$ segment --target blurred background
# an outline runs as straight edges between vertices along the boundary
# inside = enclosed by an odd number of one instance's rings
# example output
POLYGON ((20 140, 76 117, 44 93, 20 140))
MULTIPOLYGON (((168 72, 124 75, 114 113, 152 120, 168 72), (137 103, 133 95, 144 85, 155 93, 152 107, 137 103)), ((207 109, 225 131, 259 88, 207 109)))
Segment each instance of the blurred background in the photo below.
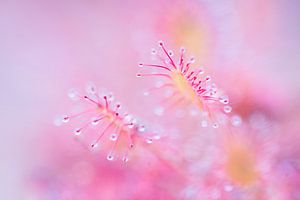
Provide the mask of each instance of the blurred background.
MULTIPOLYGON (((181 196, 175 197, 174 192, 184 187, 179 179, 176 186, 161 185, 165 180, 157 180, 160 174, 169 172, 166 168, 157 167, 157 177, 142 174, 144 165, 139 161, 135 167, 131 165, 124 168, 118 164, 107 164, 105 160, 82 150, 77 143, 72 140, 67 128, 55 127, 53 121, 55 115, 67 113, 71 105, 66 94, 69 88, 83 89, 87 81, 92 81, 98 86, 113 91, 117 98, 132 112, 150 121, 164 125, 164 120, 156 117, 143 99, 143 91, 151 86, 151 81, 142 81, 136 78, 137 62, 149 59, 150 49, 157 46, 157 40, 164 40, 167 46, 175 51, 182 46, 186 47, 189 55, 194 55, 197 60, 197 64, 207 66, 207 70, 214 76, 220 86, 227 92, 232 100, 234 109, 247 122, 256 119, 268 121, 276 128, 276 136, 268 134, 267 138, 274 137, 280 150, 272 159, 279 165, 272 172, 274 177, 281 177, 281 172, 288 173, 287 178, 277 178, 285 188, 281 195, 273 198, 269 196, 261 199, 300 199, 299 187, 300 173, 299 127, 300 111, 299 107, 300 81, 300 49, 299 45, 300 25, 298 9, 300 2, 296 0, 285 1, 233 0, 223 1, 219 0, 161 1, 155 0, 149 1, 131 0, 121 1, 90 0, 86 1, 50 0, 1 0, 0 5, 0 88, 2 93, 0 101, 1 140, 0 191, 1 198, 10 200, 25 199, 190 199, 201 199, 198 194, 194 197, 181 196), (147 180, 139 187, 133 187, 134 181, 147 180), (138 191, 149 191, 149 195, 143 197, 138 191), (91 181, 92 177, 100 177, 91 181)), ((226 199, 217 195, 203 199, 226 199)), ((239 196, 226 198, 228 199, 246 199, 239 196)), ((282 188, 272 180, 276 187, 282 188)), ((251 199, 260 199, 257 195, 251 199)), ((169 180, 176 180, 170 175, 169 180)), ((198 184, 193 180, 193 187, 198 184)), ((184 181, 185 188, 189 184, 184 181)))

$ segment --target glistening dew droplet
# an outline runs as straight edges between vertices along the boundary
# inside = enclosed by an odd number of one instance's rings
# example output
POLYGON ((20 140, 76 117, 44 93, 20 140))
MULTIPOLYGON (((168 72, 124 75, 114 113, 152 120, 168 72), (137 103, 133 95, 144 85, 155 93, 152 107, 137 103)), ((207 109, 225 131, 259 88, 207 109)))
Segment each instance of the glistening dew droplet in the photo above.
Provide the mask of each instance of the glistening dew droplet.
POLYGON ((116 141, 118 137, 116 134, 112 134, 110 137, 111 142, 112 141, 116 141))
POLYGON ((70 121, 70 117, 66 115, 64 115, 62 119, 62 122, 65 123, 69 122, 70 121))
POLYGON ((145 132, 146 129, 144 125, 140 125, 138 128, 138 131, 141 132, 145 132))
POLYGON ((128 162, 129 160, 130 159, 126 156, 123 156, 122 161, 124 162, 128 162))
POLYGON ((216 122, 214 123, 213 123, 212 127, 215 128, 219 128, 219 124, 216 122))
POLYGON ((147 138, 146 141, 148 144, 152 144, 153 143, 153 139, 151 138, 147 138))
POLYGON ((231 122, 233 126, 239 126, 242 122, 242 120, 240 116, 236 115, 234 115, 233 117, 232 115, 231 122))
POLYGON ((112 161, 114 158, 114 156, 110 154, 107 155, 107 160, 112 161))
POLYGON ((223 109, 225 113, 230 113, 232 111, 232 107, 227 105, 226 106, 225 105, 223 109))
POLYGON ((92 143, 91 146, 93 148, 97 148, 99 146, 98 143, 92 143))
POLYGON ((74 134, 74 135, 78 136, 81 135, 82 131, 82 129, 80 128, 75 128, 73 132, 74 134))
POLYGON ((87 82, 86 88, 86 92, 89 94, 96 94, 97 90, 95 85, 91 82, 89 82, 88 84, 87 82))
POLYGON ((74 89, 70 89, 68 92, 68 97, 72 100, 78 100, 78 92, 74 89))

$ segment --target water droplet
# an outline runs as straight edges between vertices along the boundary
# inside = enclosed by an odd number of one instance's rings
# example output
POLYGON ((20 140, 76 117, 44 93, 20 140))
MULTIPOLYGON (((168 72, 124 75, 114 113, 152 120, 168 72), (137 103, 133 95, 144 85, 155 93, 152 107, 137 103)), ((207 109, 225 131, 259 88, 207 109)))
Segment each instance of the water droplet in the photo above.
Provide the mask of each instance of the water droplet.
POLYGON ((189 61, 191 64, 195 62, 195 58, 194 57, 190 58, 190 61, 189 61))
POLYGON ((95 126, 99 124, 100 120, 99 118, 95 117, 93 117, 91 123, 94 127, 95 126))
POLYGON ((227 105, 226 107, 225 105, 223 109, 225 113, 230 113, 232 111, 232 107, 227 105))
POLYGON ((114 156, 110 154, 107 155, 107 160, 112 161, 114 158, 114 156))
POLYGON ((202 120, 201 123, 202 128, 203 127, 207 127, 208 126, 208 122, 206 120, 202 120))
POLYGON ((96 94, 97 90, 95 85, 91 82, 89 82, 88 84, 87 82, 86 88, 86 92, 89 94, 96 94))
POLYGON ((181 53, 185 53, 186 51, 187 50, 183 47, 181 47, 180 50, 181 53))
POLYGON ((77 129, 74 129, 73 133, 75 133, 73 134, 77 136, 81 135, 82 131, 82 129, 80 128, 75 128, 77 129))
POLYGON ((171 55, 171 58, 174 54, 172 50, 171 49, 168 53, 170 57, 171 55))
POLYGON ((200 68, 199 67, 198 72, 200 75, 204 74, 204 69, 200 68))
POLYGON ((158 42, 159 46, 163 46, 164 45, 162 40, 159 40, 158 42))
POLYGON ((93 148, 97 148, 98 147, 98 143, 92 143, 91 146, 93 148))
POLYGON ((130 129, 134 128, 134 123, 131 123, 126 126, 130 129))
POLYGON ((205 79, 205 81, 209 82, 211 79, 211 77, 210 76, 206 76, 205 79))
POLYGON ((153 143, 153 139, 151 138, 147 138, 146 141, 148 144, 152 144, 153 143))
POLYGON ((152 139, 158 140, 162 137, 160 135, 156 135, 152 137, 154 138, 152 139))
POLYGON ((146 129, 144 125, 140 125, 138 129, 139 132, 145 132, 146 129))
POLYGON ((157 54, 157 50, 154 48, 151 49, 151 54, 154 55, 156 55, 157 54))
POLYGON ((115 141, 116 141, 118 137, 117 134, 113 134, 110 136, 110 140, 115 141))
POLYGON ((234 115, 233 117, 232 115, 231 122, 233 126, 239 126, 242 122, 242 120, 240 116, 236 115, 234 115))
POLYGON ((228 104, 229 103, 229 99, 228 96, 224 95, 219 97, 219 101, 223 104, 228 104))
POLYGON ((69 122, 70 121, 70 117, 66 115, 64 115, 62 119, 62 122, 65 123, 69 122))
POLYGON ((70 89, 68 92, 68 97, 72 100, 78 100, 78 96, 79 98, 78 93, 75 89, 70 89))
POLYGON ((110 102, 113 102, 115 99, 114 95, 111 93, 110 92, 107 96, 107 100, 110 102))
POLYGON ((132 121, 133 118, 132 115, 127 114, 124 118, 124 121, 128 123, 132 121))
POLYGON ((116 105, 116 109, 122 109, 121 103, 117 102, 119 103, 114 104, 116 105))
POLYGON ((213 123, 212 127, 215 128, 219 128, 219 124, 216 122, 214 123, 213 123))
POLYGON ((122 161, 124 162, 128 162, 129 160, 127 156, 123 156, 122 161))

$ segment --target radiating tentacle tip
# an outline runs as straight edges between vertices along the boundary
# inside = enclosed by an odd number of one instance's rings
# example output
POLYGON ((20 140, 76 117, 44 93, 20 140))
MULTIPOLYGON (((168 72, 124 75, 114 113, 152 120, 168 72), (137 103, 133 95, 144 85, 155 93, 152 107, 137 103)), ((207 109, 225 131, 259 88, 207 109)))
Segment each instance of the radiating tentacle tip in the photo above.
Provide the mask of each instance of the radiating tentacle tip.
POLYGON ((180 51, 181 53, 185 53, 186 51, 185 47, 181 46, 183 47, 180 47, 180 51))
POLYGON ((191 63, 195 63, 195 58, 193 57, 191 57, 189 61, 191 63))
POLYGON ((82 129, 81 128, 77 128, 75 129, 74 129, 73 133, 76 137, 77 136, 81 135, 82 131, 82 129))
POLYGON ((130 129, 134 128, 134 123, 130 123, 126 126, 130 129))
POLYGON ((123 156, 122 161, 126 163, 127 161, 128 163, 129 159, 127 156, 123 156))
POLYGON ((219 101, 223 104, 228 104, 229 103, 229 99, 228 96, 224 95, 219 97, 219 101))
POLYGON ((94 148, 98 147, 98 143, 93 143, 92 142, 91 147, 94 148))
POLYGON ((140 125, 138 128, 138 130, 141 134, 142 133, 146 131, 146 127, 144 125, 140 125))
POLYGON ((70 121, 70 117, 66 115, 65 114, 62 118, 62 122, 65 123, 69 122, 70 121))
POLYGON ((232 111, 232 107, 227 105, 223 107, 223 111, 226 113, 230 113, 232 111))
POLYGON ((135 75, 137 76, 135 77, 139 77, 143 76, 139 73, 135 75))
POLYGON ((159 40, 158 43, 160 47, 164 46, 164 44, 162 40, 159 40))
POLYGON ((211 80, 211 77, 210 76, 206 76, 205 78, 205 82, 206 80, 207 82, 211 80))
POLYGON ((154 48, 151 49, 151 54, 154 55, 156 55, 157 54, 157 50, 154 48))
POLYGON ((89 94, 96 94, 97 93, 97 89, 93 82, 88 82, 86 85, 86 92, 89 94))
POLYGON ((213 123, 212 127, 216 129, 219 128, 219 123, 215 122, 216 123, 213 123))
POLYGON ((151 144, 153 143, 153 139, 151 138, 147 138, 146 141, 146 143, 151 144))
POLYGON ((111 142, 112 141, 116 141, 118 138, 117 134, 112 134, 110 137, 111 142))
POLYGON ((102 118, 93 117, 91 121, 91 124, 94 126, 98 125, 101 119, 102 118))
POLYGON ((144 66, 143 63, 138 63, 138 67, 143 67, 144 66))
POLYGON ((171 58, 174 54, 172 50, 171 50, 169 51, 168 52, 169 56, 171 56, 171 58))
POLYGON ((113 161, 114 160, 114 156, 110 154, 108 154, 106 158, 108 159, 106 160, 113 161))

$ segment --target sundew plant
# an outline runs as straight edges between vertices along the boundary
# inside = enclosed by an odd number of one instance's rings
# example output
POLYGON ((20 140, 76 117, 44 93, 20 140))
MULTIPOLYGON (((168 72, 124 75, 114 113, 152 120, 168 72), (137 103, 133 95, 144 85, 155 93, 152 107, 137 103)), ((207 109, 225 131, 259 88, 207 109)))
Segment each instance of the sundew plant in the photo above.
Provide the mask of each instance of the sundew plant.
MULTIPOLYGON (((80 110, 72 114, 63 115, 56 120, 57 125, 70 124, 70 134, 91 153, 96 149, 100 157, 104 154, 107 162, 111 162, 118 167, 136 170, 135 165, 143 167, 150 164, 158 174, 162 170, 168 170, 170 180, 174 179, 174 183, 170 184, 166 183, 158 177, 153 179, 147 170, 138 171, 153 188, 152 181, 162 181, 159 191, 163 188, 178 187, 179 194, 170 189, 165 192, 169 199, 272 199, 272 194, 267 190, 260 189, 266 184, 275 189, 277 180, 272 177, 272 167, 277 149, 276 140, 259 136, 247 122, 243 122, 239 114, 235 112, 230 105, 229 98, 221 88, 214 82, 214 78, 204 72, 204 67, 193 67, 196 58, 192 57, 188 58, 185 47, 181 47, 178 52, 167 49, 163 41, 158 41, 158 49, 151 49, 151 53, 155 58, 153 63, 142 62, 138 63, 139 71, 135 76, 139 78, 148 78, 154 77, 157 82, 146 92, 147 98, 151 98, 153 92, 157 94, 152 98, 161 98, 158 103, 165 115, 160 116, 160 122, 164 124, 164 117, 185 120, 185 124, 176 124, 177 130, 175 138, 172 126, 168 125, 161 133, 156 130, 141 123, 141 119, 125 111, 112 93, 105 92, 90 83, 86 87, 86 92, 83 94, 73 89, 69 91, 68 96, 80 105, 80 110), (178 117, 175 113, 179 109, 193 111, 186 115, 178 117), (184 131, 185 127, 193 127, 192 135, 184 131), (168 95, 165 95, 165 90, 168 90, 168 95)), ((158 199, 165 199, 158 194, 158 199)), ((152 112, 148 108, 144 112, 152 112)), ((155 197, 154 193, 151 198, 155 197)))

